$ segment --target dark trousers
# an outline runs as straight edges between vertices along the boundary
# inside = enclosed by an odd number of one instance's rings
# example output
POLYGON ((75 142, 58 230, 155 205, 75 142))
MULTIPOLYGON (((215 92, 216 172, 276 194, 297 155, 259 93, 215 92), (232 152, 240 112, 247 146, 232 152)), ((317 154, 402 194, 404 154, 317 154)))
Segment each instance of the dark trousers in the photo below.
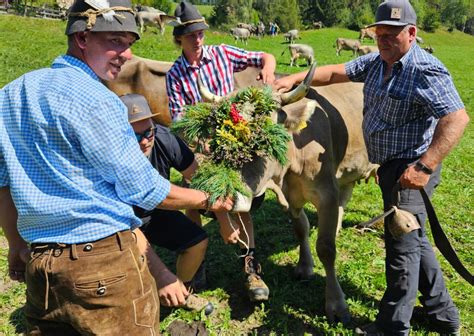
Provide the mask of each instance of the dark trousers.
POLYGON ((28 335, 159 335, 159 303, 155 282, 148 269, 146 257, 139 253, 134 233, 130 231, 122 231, 103 239, 93 242, 81 244, 32 244, 31 261, 27 265, 26 281, 27 287, 27 300, 25 308, 28 335))
MULTIPOLYGON (((422 293, 420 299, 430 320, 430 325, 439 331, 447 332, 456 330, 460 326, 459 314, 445 286, 441 270, 425 231, 426 212, 420 191, 411 189, 403 189, 400 193, 399 208, 409 211, 416 216, 422 228, 404 235, 398 240, 394 239, 387 228, 387 224, 390 218, 386 218, 384 234, 386 253, 386 262, 385 260, 387 288, 381 301, 376 324, 389 335, 409 335, 410 322, 418 290, 422 293)), ((416 160, 410 159, 395 159, 384 164, 378 169, 379 183, 383 196, 385 210, 389 209, 392 204, 392 189, 406 168, 416 160)), ((425 189, 430 198, 440 181, 441 165, 432 175, 425 189)))

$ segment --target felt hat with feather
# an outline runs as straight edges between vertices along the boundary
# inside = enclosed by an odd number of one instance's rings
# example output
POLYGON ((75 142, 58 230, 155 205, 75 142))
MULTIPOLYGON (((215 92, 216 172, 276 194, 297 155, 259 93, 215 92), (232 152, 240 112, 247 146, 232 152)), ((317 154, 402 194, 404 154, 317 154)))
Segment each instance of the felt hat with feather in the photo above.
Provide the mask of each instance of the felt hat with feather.
POLYGON ((179 18, 179 24, 174 25, 173 34, 175 36, 179 36, 201 30, 206 30, 210 27, 206 23, 204 18, 193 4, 183 1, 176 8, 174 14, 175 17, 179 18))
POLYGON ((77 32, 87 31, 98 32, 130 32, 136 35, 136 39, 139 40, 139 35, 135 20, 135 17, 130 0, 76 0, 69 9, 68 20, 66 30, 66 35, 70 35, 77 32))

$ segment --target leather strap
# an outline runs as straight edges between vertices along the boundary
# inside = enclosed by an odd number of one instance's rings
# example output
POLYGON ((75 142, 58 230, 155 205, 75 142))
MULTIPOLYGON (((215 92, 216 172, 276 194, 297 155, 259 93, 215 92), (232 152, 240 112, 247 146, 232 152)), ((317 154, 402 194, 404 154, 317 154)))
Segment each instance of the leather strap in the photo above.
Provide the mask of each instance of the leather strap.
POLYGON ((474 285, 474 278, 472 274, 466 269, 458 257, 455 251, 451 245, 442 228, 439 222, 434 209, 430 200, 425 190, 420 188, 421 195, 424 201, 429 220, 432 233, 435 244, 439 250, 446 259, 461 276, 472 285, 474 285))

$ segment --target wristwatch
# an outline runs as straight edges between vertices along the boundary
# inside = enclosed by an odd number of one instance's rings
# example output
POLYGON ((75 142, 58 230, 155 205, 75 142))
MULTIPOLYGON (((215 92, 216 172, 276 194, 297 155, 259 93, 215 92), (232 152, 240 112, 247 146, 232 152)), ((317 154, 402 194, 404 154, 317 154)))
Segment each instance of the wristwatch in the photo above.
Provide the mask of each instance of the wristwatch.
POLYGON ((431 175, 433 172, 433 170, 424 164, 420 161, 417 161, 415 165, 418 169, 428 175, 431 175))

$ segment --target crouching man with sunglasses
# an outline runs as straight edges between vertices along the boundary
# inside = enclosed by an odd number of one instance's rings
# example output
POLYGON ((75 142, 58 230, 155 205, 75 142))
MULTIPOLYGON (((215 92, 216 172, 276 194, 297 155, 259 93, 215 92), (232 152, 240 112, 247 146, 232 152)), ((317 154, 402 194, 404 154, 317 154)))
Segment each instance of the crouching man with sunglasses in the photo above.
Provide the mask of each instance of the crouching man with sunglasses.
MULTIPOLYGON (((151 267, 151 272, 157 283, 161 303, 167 306, 177 306, 183 296, 187 298, 183 308, 194 310, 200 310, 205 309, 206 314, 212 313, 213 305, 206 300, 194 294, 189 294, 189 291, 198 289, 205 284, 197 283, 196 274, 204 258, 208 243, 207 232, 180 211, 157 209, 146 211, 138 207, 134 207, 135 214, 143 220, 142 230, 150 243, 178 253, 176 268, 178 279, 165 267, 156 255, 151 267)), ((153 115, 145 98, 137 94, 128 94, 120 97, 128 109, 128 119, 134 131, 141 150, 161 176, 169 180, 171 167, 175 169, 181 173, 188 182, 197 166, 193 153, 181 139, 171 134, 168 128, 160 125, 154 125, 152 119, 153 115)))

